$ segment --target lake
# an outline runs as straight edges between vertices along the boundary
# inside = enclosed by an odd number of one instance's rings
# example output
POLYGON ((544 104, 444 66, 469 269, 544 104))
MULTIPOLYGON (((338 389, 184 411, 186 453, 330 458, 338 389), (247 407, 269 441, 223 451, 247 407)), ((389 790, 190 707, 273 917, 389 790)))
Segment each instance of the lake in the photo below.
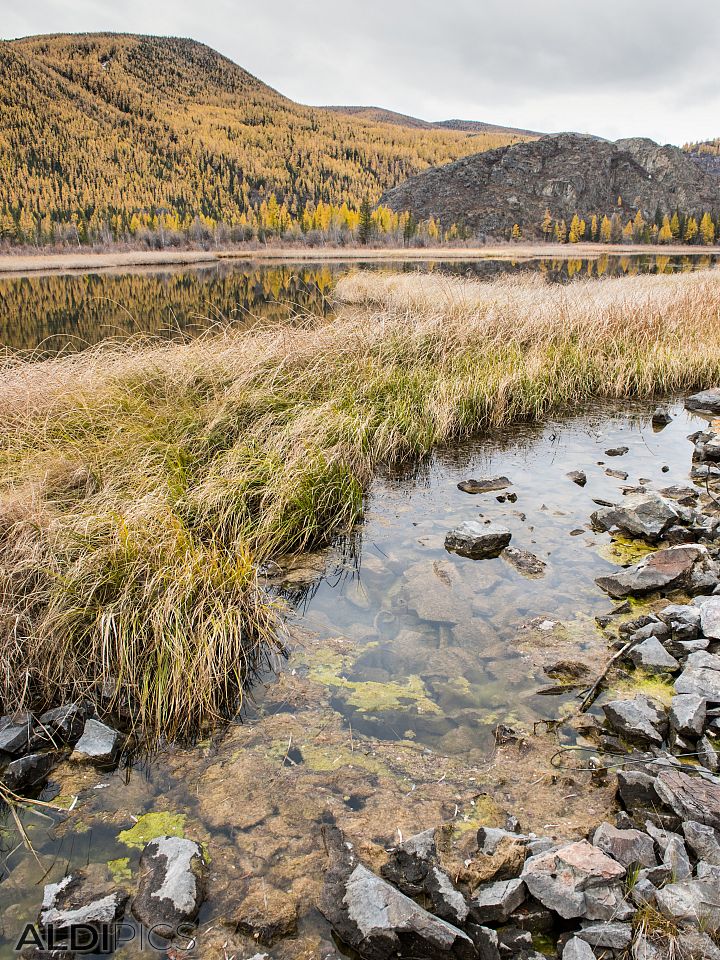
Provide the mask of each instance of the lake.
POLYGON ((636 273, 666 273, 706 268, 718 262, 718 255, 674 256, 653 255, 636 256, 600 256, 595 259, 478 260, 470 262, 318 263, 254 265, 246 262, 225 262, 217 265, 123 272, 74 273, 0 278, 0 345, 15 351, 38 351, 40 355, 80 349, 108 338, 146 334, 164 338, 196 335, 219 323, 249 326, 310 314, 328 314, 332 309, 332 296, 336 282, 350 270, 429 271, 487 279, 506 273, 534 271, 544 274, 551 282, 566 282, 588 277, 619 276, 636 273))

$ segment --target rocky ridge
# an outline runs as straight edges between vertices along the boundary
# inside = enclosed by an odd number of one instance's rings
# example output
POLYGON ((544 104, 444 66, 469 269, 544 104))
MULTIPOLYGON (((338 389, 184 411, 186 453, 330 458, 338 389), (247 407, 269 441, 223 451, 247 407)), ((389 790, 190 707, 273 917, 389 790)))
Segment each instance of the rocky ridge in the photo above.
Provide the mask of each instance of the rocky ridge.
POLYGON ((639 138, 611 142, 597 137, 572 133, 561 133, 473 155, 441 167, 431 168, 386 192, 380 202, 396 211, 409 210, 418 219, 434 218, 445 224, 458 223, 484 234, 504 233, 517 222, 527 235, 538 234, 547 208, 554 219, 569 222, 574 213, 587 218, 593 214, 610 216, 619 211, 625 220, 640 210, 647 221, 653 219, 657 209, 670 214, 677 208, 686 213, 716 210, 720 205, 720 182, 678 148, 639 138))

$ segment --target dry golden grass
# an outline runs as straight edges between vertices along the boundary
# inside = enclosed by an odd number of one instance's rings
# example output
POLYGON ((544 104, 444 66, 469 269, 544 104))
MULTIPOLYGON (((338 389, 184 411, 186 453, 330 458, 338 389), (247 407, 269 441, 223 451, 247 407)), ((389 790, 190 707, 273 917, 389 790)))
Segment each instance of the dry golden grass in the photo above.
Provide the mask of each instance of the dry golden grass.
POLYGON ((358 521, 365 493, 379 464, 425 454, 436 444, 514 420, 537 418, 586 398, 639 398, 710 385, 720 379, 720 272, 702 273, 547 285, 537 278, 476 282, 429 276, 358 273, 340 282, 338 315, 248 331, 223 329, 194 342, 111 344, 43 362, 7 356, 0 377, 0 575, 1 687, 3 706, 111 691, 114 706, 127 705, 137 722, 156 733, 187 734, 236 705, 238 691, 275 635, 277 613, 257 580, 261 564, 321 543, 358 521))

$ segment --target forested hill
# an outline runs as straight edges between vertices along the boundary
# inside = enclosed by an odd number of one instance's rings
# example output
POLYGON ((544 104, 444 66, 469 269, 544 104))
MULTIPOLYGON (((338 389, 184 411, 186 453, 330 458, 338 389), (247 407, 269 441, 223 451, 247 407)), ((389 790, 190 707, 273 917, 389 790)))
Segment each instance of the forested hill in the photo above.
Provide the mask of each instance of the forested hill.
POLYGON ((140 226, 184 227, 200 218, 204 224, 253 225, 265 220, 269 229, 284 218, 315 225, 319 204, 356 210, 365 197, 375 203, 384 191, 424 169, 523 138, 523 133, 495 128, 470 131, 398 124, 380 115, 358 115, 296 104, 208 47, 190 40, 113 34, 38 36, 0 43, 0 233, 12 239, 42 239, 71 224, 80 238, 127 234, 140 226))

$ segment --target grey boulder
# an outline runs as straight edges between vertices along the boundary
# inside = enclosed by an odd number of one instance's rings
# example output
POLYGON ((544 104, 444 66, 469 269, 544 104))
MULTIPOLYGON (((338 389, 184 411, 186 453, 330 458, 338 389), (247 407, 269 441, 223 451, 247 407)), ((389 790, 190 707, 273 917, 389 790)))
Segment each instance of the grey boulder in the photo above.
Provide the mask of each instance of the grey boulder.
POLYGON ((715 565, 711 559, 706 548, 700 544, 686 544, 662 549, 649 554, 634 565, 609 575, 597 578, 596 583, 611 596, 616 599, 623 599, 629 596, 648 594, 668 588, 678 588, 683 587, 695 593, 717 584, 715 565))
POLYGON ((12 715, 5 716, 0 719, 0 751, 13 755, 20 755, 27 750, 30 744, 31 737, 35 721, 29 713, 17 713, 12 715))
POLYGON ((499 881, 482 885, 475 890, 470 905, 470 916, 476 922, 482 924, 498 924, 506 922, 511 913, 525 901, 527 893, 523 879, 512 879, 499 881))
POLYGON ((628 948, 632 940, 632 925, 628 923, 620 923, 606 922, 608 923, 592 924, 584 927, 575 935, 594 947, 605 948, 620 952, 628 948))
POLYGON ((458 527, 449 532, 445 539, 445 547, 449 552, 453 552, 461 556, 477 559, 493 558, 498 556, 505 547, 511 542, 511 532, 506 528, 494 523, 484 524, 474 521, 466 521, 458 527))
POLYGON ((692 694, 714 703, 720 703, 720 658, 703 651, 698 651, 689 655, 685 663, 685 668, 675 682, 674 686, 677 694, 692 694))
POLYGON ((720 639, 720 596, 712 596, 700 607, 701 629, 704 636, 715 640, 720 639))
POLYGON ((122 743, 121 735, 115 730, 95 719, 88 719, 85 723, 83 733, 77 743, 71 756, 71 760, 87 760, 100 765, 112 765, 117 761, 122 743))
POLYGON ((671 701, 670 718, 670 728, 683 736, 697 737, 701 735, 705 725, 707 710, 707 702, 705 698, 693 693, 675 695, 671 701))
POLYGON ((206 866, 200 845, 191 840, 174 836, 160 836, 148 842, 141 856, 138 889, 132 905, 133 915, 146 926, 154 928, 160 936, 167 938, 175 936, 178 925, 194 921, 204 897, 206 866))
POLYGON ((720 837, 715 829, 705 824, 692 821, 685 821, 682 825, 682 830, 687 844, 697 859, 714 866, 720 866, 720 837))
POLYGON ((662 802, 682 821, 694 821, 720 830, 720 784, 714 780, 698 776, 692 777, 677 768, 659 770, 654 782, 655 791, 662 802))
POLYGON ((704 767, 713 773, 717 773, 720 769, 720 764, 717 752, 708 737, 704 736, 699 739, 697 746, 697 755, 700 762, 704 767))
POLYGON ((639 830, 633 829, 621 830, 606 821, 597 828, 593 837, 593 844, 606 854, 627 868, 635 864, 645 867, 651 867, 657 864, 653 841, 647 834, 639 830))
POLYGON ((679 516, 674 506, 655 492, 627 497, 622 504, 612 507, 599 509, 592 514, 591 521, 595 528, 605 531, 617 531, 624 536, 643 539, 652 542, 658 541, 669 527, 678 522, 679 516))
POLYGON ((573 936, 566 944, 562 953, 562 960, 595 960, 595 955, 591 947, 585 940, 581 939, 577 936, 573 936))
POLYGON ((663 646, 656 637, 651 637, 629 649, 628 658, 638 667, 650 673, 672 673, 680 670, 680 664, 663 646))
POLYGON ((52 752, 30 754, 16 759, 9 763, 2 776, 2 781, 5 787, 14 792, 21 790, 36 788, 44 783, 58 759, 52 752))
POLYGON ((669 628, 673 640, 680 641, 689 641, 696 640, 700 634, 701 612, 694 605, 672 604, 663 609, 658 615, 669 628))
POLYGON ((685 404, 686 409, 690 411, 713 416, 720 413, 720 389, 710 389, 698 393, 691 396, 686 399, 685 404))
POLYGON ((87 709, 83 704, 71 703, 47 711, 39 717, 33 738, 34 742, 56 746, 75 743, 82 734, 87 713, 87 709))
POLYGON ((707 933, 715 933, 720 927, 720 878, 709 877, 700 879, 688 879, 667 885, 656 893, 656 907, 663 916, 675 922, 686 923, 700 927, 707 933))
POLYGON ((668 724, 664 709, 654 701, 644 696, 638 696, 631 700, 616 700, 605 703, 602 708, 608 723, 620 736, 633 743, 662 745, 668 724))
POLYGON ((591 920, 623 920, 632 910, 624 900, 623 881, 626 871, 620 864, 586 841, 579 841, 550 852, 532 857, 526 861, 521 877, 533 897, 565 919, 580 917, 591 920))

